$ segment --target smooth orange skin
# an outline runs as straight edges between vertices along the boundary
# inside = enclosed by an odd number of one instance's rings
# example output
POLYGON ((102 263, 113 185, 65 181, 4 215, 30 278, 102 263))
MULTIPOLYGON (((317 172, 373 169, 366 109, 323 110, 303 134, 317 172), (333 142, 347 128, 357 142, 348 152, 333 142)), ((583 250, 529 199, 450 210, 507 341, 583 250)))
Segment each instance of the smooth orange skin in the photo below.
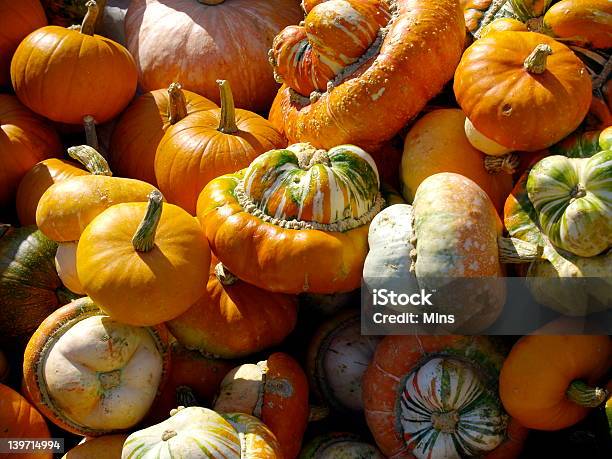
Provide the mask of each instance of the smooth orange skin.
MULTIPOLYGON (((402 433, 398 428, 397 411, 397 398, 401 392, 400 386, 404 377, 428 355, 457 351, 463 351, 472 347, 479 349, 492 359, 491 364, 498 368, 502 363, 496 352, 487 352, 492 349, 486 337, 478 336, 387 336, 378 345, 375 354, 362 379, 363 396, 366 420, 379 448, 387 456, 410 459, 415 458, 406 445, 402 433)), ((494 450, 486 455, 485 459, 512 459, 518 457, 526 436, 526 429, 511 420, 508 430, 509 438, 494 450)))
MULTIPOLYGON (((121 116, 113 132, 110 145, 110 165, 115 175, 142 180, 156 186, 157 184, 154 167, 157 148, 164 134, 171 125, 169 118, 169 98, 167 89, 159 89, 144 94, 133 101, 121 116)), ((190 91, 182 90, 185 97, 187 115, 206 110, 217 108, 216 104, 201 96, 190 91)))
MULTIPOLYGON (((48 396, 45 385, 39 384, 38 369, 44 348, 49 344, 49 338, 66 322, 78 319, 82 314, 91 315, 91 310, 83 308, 80 299, 59 308, 47 317, 39 326, 31 337, 24 351, 23 372, 23 390, 29 401, 49 420, 62 429, 75 434, 94 437, 105 435, 110 432, 104 431, 95 431, 82 426, 76 426, 62 413, 56 411, 55 407, 47 405, 48 396)), ((169 350, 169 334, 165 326, 161 324, 151 328, 157 339, 159 345, 158 349, 163 359, 163 369, 158 391, 158 397, 163 389, 169 371, 171 358, 169 350)), ((105 312, 99 311, 100 316, 105 312)), ((89 403, 85 399, 83 403, 89 403)), ((156 406, 154 401, 152 406, 156 406)))
POLYGON ((16 203, 18 217, 21 225, 36 225, 36 210, 40 199, 46 190, 55 183, 69 179, 76 176, 86 175, 90 174, 78 164, 72 161, 54 158, 50 158, 40 162, 30 169, 22 179, 17 190, 16 203))
POLYGON ((155 175, 160 189, 169 202, 178 205, 195 216, 198 196, 207 183, 219 176, 237 171, 248 166, 256 157, 265 152, 286 146, 285 139, 267 120, 256 114, 245 110, 236 109, 236 124, 239 130, 235 133, 223 133, 218 130, 220 124, 221 110, 215 109, 192 115, 170 127, 159 144, 155 160, 155 175))
MULTIPOLYGON (((25 439, 50 439, 50 433, 43 417, 28 401, 17 392, 4 384, 0 384, 0 438, 25 439)), ((31 453, 21 454, 12 454, 2 455, 5 457, 15 459, 50 459, 54 456, 50 451, 38 454, 31 453)))
POLYGON ((214 271, 218 261, 213 255, 206 293, 183 314, 167 323, 172 334, 186 347, 224 358, 235 358, 245 356, 280 343, 294 329, 297 319, 297 300, 295 296, 269 292, 237 279, 236 284, 224 286, 217 278, 214 271))
POLYGON ((150 326, 159 324, 175 318, 186 311, 206 290, 205 280, 209 272, 210 253, 207 241, 197 221, 182 209, 171 204, 163 204, 161 215, 155 234, 155 244, 149 252, 137 252, 132 243, 132 239, 145 214, 147 202, 129 202, 113 206, 103 212, 92 221, 81 235, 77 249, 77 273, 84 290, 93 301, 113 319, 135 326, 150 326))
POLYGON ((409 202, 413 201, 417 189, 421 182, 431 175, 442 172, 452 172, 460 174, 472 180, 484 190, 490 198, 498 212, 501 213, 506 198, 512 189, 512 175, 502 172, 493 175, 485 170, 484 165, 485 155, 470 144, 465 134, 464 128, 465 116, 460 109, 441 109, 430 112, 413 125, 405 138, 401 170, 403 184, 402 191, 404 196, 409 202))
POLYGON ((125 440, 129 434, 113 434, 111 435, 105 435, 100 437, 88 438, 83 442, 68 451, 61 459, 115 459, 120 457, 125 440))
POLYGON ((481 29, 480 34, 480 38, 483 38, 489 34, 494 32, 505 31, 529 31, 526 25, 518 20, 510 18, 499 18, 490 23, 481 29))
POLYGON ((592 98, 592 85, 587 69, 570 48, 545 35, 531 32, 502 31, 489 34, 473 43, 465 52, 455 73, 454 93, 461 108, 479 132, 507 148, 523 151, 533 151, 547 148, 575 130, 587 114, 592 98), (524 67, 524 61, 539 44, 548 44, 554 53, 547 58, 546 72, 540 74, 531 74, 524 67))
POLYGON ((81 124, 84 116, 89 115, 93 116, 97 123, 103 123, 112 119, 124 109, 135 93, 137 81, 137 71, 133 58, 123 46, 107 38, 97 35, 90 36, 76 31, 57 26, 46 26, 31 33, 21 42, 14 55, 11 65, 11 79, 18 98, 33 111, 54 121, 70 124, 81 124))
POLYGON ((612 3, 608 0, 564 0, 553 5, 544 16, 544 26, 550 29, 556 37, 572 40, 596 49, 603 49, 612 47, 612 3))
POLYGON ((609 369, 612 356, 612 344, 608 336, 581 335, 574 336, 534 335, 521 338, 514 346, 504 363, 500 376, 500 396, 507 412, 526 427, 541 430, 559 430, 575 424, 586 416, 590 410, 574 403, 566 397, 566 391, 573 380, 582 380, 591 385, 595 385, 609 369))
POLYGON ((367 238, 369 225, 364 225, 343 233, 314 230, 301 230, 285 229, 266 222, 244 211, 234 196, 233 191, 238 182, 238 173, 220 177, 207 185, 199 196, 197 214, 213 252, 236 276, 245 281, 268 291, 295 294, 304 292, 319 293, 349 292, 360 286, 364 261, 368 251, 367 238))
POLYGON ((0 30, 2 30, 0 37, 0 87, 10 85, 10 63, 14 52, 21 41, 30 33, 35 30, 48 24, 46 16, 39 0, 0 0, 0 30))
POLYGON ((315 102, 293 100, 290 89, 281 89, 277 96, 283 113, 285 131, 290 143, 309 142, 318 147, 327 149, 342 144, 354 144, 368 151, 394 136, 409 120, 421 111, 429 99, 436 95, 451 78, 463 50, 466 29, 462 10, 458 0, 397 0, 398 16, 384 39, 380 53, 369 61, 363 64, 354 77, 343 82, 315 102))
POLYGON ((16 97, 5 94, 0 94, 0 184, 0 207, 12 205, 20 180, 35 164, 47 158, 59 156, 62 147, 57 132, 42 119, 23 106, 16 97))

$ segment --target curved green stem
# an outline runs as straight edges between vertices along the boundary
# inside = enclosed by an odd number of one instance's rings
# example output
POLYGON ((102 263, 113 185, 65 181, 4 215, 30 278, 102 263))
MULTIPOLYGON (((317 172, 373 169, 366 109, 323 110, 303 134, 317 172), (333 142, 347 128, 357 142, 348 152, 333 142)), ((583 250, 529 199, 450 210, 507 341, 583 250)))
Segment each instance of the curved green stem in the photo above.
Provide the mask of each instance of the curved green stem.
POLYGON ((163 195, 157 190, 153 190, 148 196, 148 203, 145 214, 132 239, 132 244, 135 250, 142 252, 147 252, 153 249, 155 242, 155 236, 157 227, 161 218, 163 195))
POLYGON ((80 163, 93 175, 99 175, 112 176, 112 173, 106 160, 97 150, 88 145, 82 145, 78 146, 70 147, 67 150, 69 156, 80 163))
POLYGON ((553 52, 551 47, 547 44, 538 44, 529 56, 525 59, 524 63, 524 67, 529 73, 536 74, 541 74, 546 71, 547 59, 553 52))
POLYGON ((82 22, 80 30, 81 33, 92 36, 95 30, 96 24, 100 11, 99 6, 95 0, 89 0, 86 4, 87 12, 82 22))
POLYGON ((185 96, 182 90, 180 83, 174 82, 168 87, 168 95, 169 99, 168 106, 168 118, 171 125, 175 124, 187 116, 187 109, 185 96))
POLYGON ((601 388, 594 388, 590 386, 583 381, 579 380, 575 380, 570 385, 566 392, 568 399, 577 404, 584 407, 597 407, 606 400, 607 394, 606 390, 601 388))
POLYGON ((220 95, 221 115, 220 124, 218 130, 221 132, 230 134, 238 132, 238 128, 236 124, 236 119, 235 106, 233 96, 229 82, 226 80, 217 80, 220 90, 220 95))

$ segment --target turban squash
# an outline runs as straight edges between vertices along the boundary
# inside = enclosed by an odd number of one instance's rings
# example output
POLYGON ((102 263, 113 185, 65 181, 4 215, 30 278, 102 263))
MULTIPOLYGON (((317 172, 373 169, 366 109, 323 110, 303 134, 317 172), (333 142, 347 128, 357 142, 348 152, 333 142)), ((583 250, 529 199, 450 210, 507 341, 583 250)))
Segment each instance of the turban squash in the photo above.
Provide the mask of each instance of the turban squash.
POLYGON ((130 101, 135 93, 137 81, 137 71, 134 61, 128 51, 121 45, 107 38, 94 34, 93 30, 99 9, 94 0, 88 2, 89 10, 79 31, 56 26, 47 26, 34 31, 22 41, 16 51, 11 64, 11 79, 18 98, 33 111, 54 121, 70 124, 80 124, 84 116, 90 115, 99 123, 107 122, 121 112, 130 101))
POLYGON ((26 389, 35 406, 50 420, 63 429, 80 435, 97 436, 131 428, 143 419, 154 402, 167 374, 169 362, 167 330, 163 326, 151 327, 135 327, 115 321, 103 313, 90 298, 84 297, 62 307, 46 318, 31 338, 25 350, 23 370, 26 389))
POLYGON ((328 2, 309 2, 307 9, 311 7, 302 28, 293 26, 276 37, 271 57, 277 77, 285 83, 277 96, 276 107, 281 111, 285 134, 290 142, 309 142, 318 147, 327 148, 346 143, 354 144, 366 149, 372 149, 392 137, 436 95, 451 78, 462 53, 466 29, 458 0, 436 0, 348 1, 332 0, 328 2), (336 12, 334 21, 327 21, 327 14, 317 14, 322 10, 336 12), (315 45, 322 42, 330 47, 323 56, 315 45), (351 43, 351 56, 342 56, 347 43, 351 43), (364 8, 372 11, 355 14, 356 9, 364 8), (287 62, 294 55, 300 58, 287 62), (307 92, 315 87, 314 94, 307 92), (390 13, 391 19, 384 23, 390 13))
POLYGON ((366 420, 379 448, 387 456, 407 458, 439 458, 476 456, 486 458, 518 458, 528 431, 505 413, 497 392, 497 380, 504 356, 498 345, 486 336, 429 336, 387 336, 380 343, 363 379, 363 389, 366 420))
POLYGON ((197 213, 214 255, 238 278, 269 291, 295 294, 305 292, 322 293, 344 292, 359 288, 364 259, 367 253, 367 229, 370 221, 383 205, 379 190, 379 176, 373 160, 365 151, 351 145, 343 145, 327 150, 318 150, 309 144, 294 144, 283 150, 272 150, 256 158, 247 169, 215 179, 206 186, 199 197, 197 213))

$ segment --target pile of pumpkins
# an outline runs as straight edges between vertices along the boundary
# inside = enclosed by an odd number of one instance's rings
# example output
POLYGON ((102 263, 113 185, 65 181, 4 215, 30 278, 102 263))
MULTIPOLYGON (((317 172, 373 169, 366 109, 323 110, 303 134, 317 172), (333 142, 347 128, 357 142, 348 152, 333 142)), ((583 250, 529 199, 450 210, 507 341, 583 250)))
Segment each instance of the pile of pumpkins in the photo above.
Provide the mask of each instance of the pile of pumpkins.
POLYGON ((485 292, 455 291, 458 312, 468 303, 471 311, 446 335, 362 336, 358 300, 362 281, 398 275, 409 289, 437 289, 436 279, 525 277, 536 301, 568 317, 608 311, 612 302, 612 59, 612 4, 607 0, 130 0, 0 0, 0 222, 0 296, 0 419, 0 438, 83 437, 65 458, 341 458, 521 458, 529 430, 554 431, 571 427, 605 405, 612 425, 612 343, 605 328, 600 335, 558 335, 567 317, 515 339, 479 335, 499 318, 506 300, 506 285, 494 281, 485 292), (600 278, 583 289, 542 281, 567 277, 600 278), (324 418, 341 419, 324 430, 324 418))

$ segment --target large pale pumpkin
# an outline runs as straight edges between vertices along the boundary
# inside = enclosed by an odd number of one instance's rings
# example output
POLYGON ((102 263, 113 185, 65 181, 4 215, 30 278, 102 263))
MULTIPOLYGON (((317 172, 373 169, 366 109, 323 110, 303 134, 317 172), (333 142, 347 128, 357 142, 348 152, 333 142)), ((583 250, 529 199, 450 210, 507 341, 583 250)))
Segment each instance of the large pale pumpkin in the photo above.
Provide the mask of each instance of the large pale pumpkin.
POLYGON ((8 225, 0 225, 0 342, 9 341, 29 335, 51 313, 61 305, 70 301, 74 296, 64 288, 56 273, 53 261, 58 245, 47 238, 34 226, 13 228, 8 225))
POLYGON ((284 458, 293 459, 297 457, 308 420, 309 411, 308 400, 308 383, 305 374, 297 362, 285 353, 273 353, 267 360, 252 364, 244 364, 229 372, 221 383, 217 397, 214 403, 214 409, 219 412, 240 412, 255 416, 260 419, 267 425, 277 438, 284 458))
POLYGON ((47 418, 65 430, 82 435, 97 436, 131 428, 143 419, 153 403, 166 375, 169 363, 167 348, 168 333, 163 325, 154 328, 136 327, 118 322, 108 317, 89 298, 83 297, 57 310, 42 323, 30 340, 25 351, 23 372, 28 393, 32 401, 47 418))
POLYGON ((171 204, 163 204, 161 194, 156 190, 149 195, 148 204, 135 202, 118 204, 109 208, 96 217, 87 227, 79 239, 76 258, 78 278, 85 292, 111 317, 122 322, 134 325, 155 325, 172 319, 183 313, 205 293, 210 260, 210 253, 206 239, 197 221, 183 210, 171 204))
POLYGON ((167 323, 171 332, 181 344, 190 349, 196 349, 201 352, 223 358, 237 358, 251 354, 281 343, 294 328, 297 320, 297 300, 295 296, 265 291, 240 280, 231 273, 213 256, 206 291, 186 312, 167 323))
POLYGON ((12 206, 16 191, 21 179, 36 163, 47 158, 59 156, 61 152, 61 144, 58 136, 52 127, 21 104, 16 97, 6 94, 0 94, 0 184, 0 207, 12 206))
POLYGON ((372 150, 391 138, 435 96, 450 79, 461 56, 465 38, 465 24, 458 0, 408 0, 353 2, 335 0, 307 5, 311 9, 306 22, 307 40, 298 36, 304 32, 297 26, 277 37, 271 58, 279 81, 284 81, 285 85, 278 94, 275 106, 281 111, 285 134, 290 142, 309 142, 318 147, 328 148, 348 143, 372 150), (371 13, 358 13, 354 8, 358 4, 371 9, 371 13), (315 52, 313 47, 329 45, 324 56, 315 52), (333 61, 331 71, 321 70, 333 61), (295 56, 297 62, 287 62, 287 57, 295 56), (351 55, 343 56, 344 50, 349 47, 351 55), (351 29, 361 27, 351 38, 351 29), (319 88, 317 92, 307 93, 312 88, 319 88), (319 17, 318 10, 326 14, 319 17), (326 20, 328 14, 335 19, 326 20), (286 37, 292 40, 285 44, 286 37), (387 5, 391 6, 391 17, 387 5), (312 57, 313 63, 306 62, 312 57))
MULTIPOLYGON (((138 180, 101 175, 86 175, 74 177, 54 184, 45 191, 39 201, 36 213, 36 223, 40 230, 49 238, 59 242, 68 242, 78 240, 83 230, 96 216, 109 207, 115 204, 124 202, 147 201, 149 193, 157 189, 151 185, 138 180)), ((91 154, 92 158, 98 157, 90 146, 69 147, 69 153, 78 156, 91 154)))
POLYGON ((379 192, 379 178, 373 159, 364 151, 352 145, 337 146, 328 151, 316 149, 308 144, 295 144, 283 150, 273 150, 258 157, 248 168, 237 173, 223 176, 209 183, 199 197, 197 213, 213 252, 224 265, 239 278, 266 290, 287 293, 331 293, 349 291, 359 287, 363 262, 367 253, 367 229, 370 221, 384 204, 379 192))
POLYGON ((37 29, 47 25, 47 19, 39 0, 21 0, 16 2, 12 0, 0 0, 0 30, 2 30, 2 36, 0 36, 0 87, 2 87, 10 85, 10 63, 14 52, 19 44, 28 34, 37 29))
POLYGON ((549 147, 569 134, 581 123, 588 111, 592 97, 592 85, 586 67, 568 47, 547 36, 532 32, 502 31, 489 34, 473 43, 464 53, 455 73, 454 90, 458 102, 467 117, 466 134, 475 147, 488 154, 501 155, 513 150, 533 151, 549 147))
POLYGON ((143 94, 131 103, 117 123, 112 135, 110 147, 110 163, 115 173, 122 177, 135 178, 156 185, 154 165, 157 148, 164 134, 170 127, 191 114, 218 107, 207 99, 192 92, 181 89, 181 85, 177 83, 171 83, 167 90, 159 89, 143 94))
POLYGON ((195 215, 198 196, 206 184, 216 177, 237 171, 247 166, 260 154, 269 150, 286 146, 284 139, 266 119, 252 112, 235 108, 231 88, 226 80, 218 80, 221 96, 221 108, 201 112, 187 117, 168 128, 159 144, 155 158, 155 176, 160 189, 168 201, 181 207, 195 215))
POLYGON ((253 416, 241 413, 219 414, 209 409, 198 407, 181 407, 174 411, 168 419, 156 425, 132 433, 124 443, 121 459, 164 457, 174 459, 188 458, 193 459, 238 459, 255 458, 280 459, 284 457, 275 436, 266 425, 253 416))
POLYGON ((503 205, 512 188, 512 172, 514 164, 510 161, 490 159, 470 144, 465 134, 464 127, 466 117, 459 109, 439 109, 428 113, 412 126, 405 139, 401 168, 402 193, 408 202, 412 202, 419 186, 424 179, 439 172, 453 172, 471 179, 487 193, 500 214, 503 209, 503 205))
POLYGON ((131 2, 125 21, 126 36, 128 48, 136 60, 140 74, 139 81, 143 89, 148 91, 166 87, 173 81, 180 81, 184 88, 193 91, 219 103, 219 96, 215 81, 220 78, 227 79, 233 86, 237 105, 246 109, 263 112, 268 109, 277 89, 267 58, 267 53, 271 46, 273 37, 284 27, 303 19, 297 0, 137 0, 131 2))
MULTIPOLYGON (((14 439, 25 440, 29 439, 50 440, 50 433, 43 417, 26 399, 17 392, 4 384, 0 384, 0 439, 14 439)), ((8 454, 9 458, 14 457, 18 457, 22 459, 51 459, 54 455, 49 451, 37 453, 8 454)))
POLYGON ((93 33, 95 23, 99 10, 94 0, 87 3, 89 9, 80 30, 67 29, 59 26, 49 26, 40 28, 29 35, 19 44, 11 63, 11 77, 14 89, 21 102, 37 113, 57 122, 72 124, 80 124, 84 116, 90 115, 100 124, 112 119, 124 109, 135 93, 137 81, 137 71, 134 61, 128 51, 118 43, 93 33))
POLYGON ((487 337, 471 336, 387 336, 378 346, 375 355, 364 376, 364 401, 367 423, 381 451, 387 456, 417 459, 443 459, 469 456, 515 458, 519 456, 527 431, 517 426, 504 411, 497 393, 497 377, 503 361, 503 354, 487 337))

